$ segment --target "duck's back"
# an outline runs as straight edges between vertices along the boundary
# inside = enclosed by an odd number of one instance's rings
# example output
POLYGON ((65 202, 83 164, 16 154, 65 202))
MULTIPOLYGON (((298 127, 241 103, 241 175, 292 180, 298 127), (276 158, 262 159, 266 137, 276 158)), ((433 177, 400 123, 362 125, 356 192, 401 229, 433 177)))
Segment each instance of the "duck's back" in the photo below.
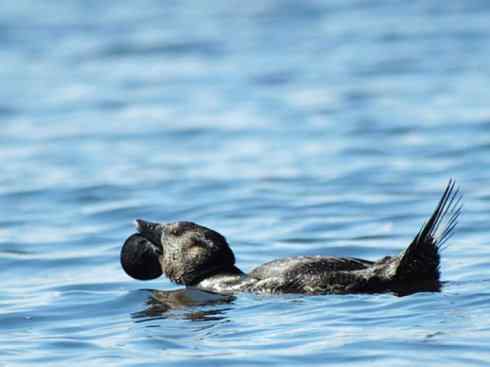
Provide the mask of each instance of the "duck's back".
POLYGON ((369 268, 376 263, 358 258, 325 256, 300 256, 298 257, 289 257, 268 262, 254 269, 249 275, 249 277, 257 280, 254 286, 254 291, 300 292, 312 293, 325 292, 324 286, 337 286, 340 284, 354 284, 358 272, 369 268))
POLYGON ((265 263, 251 271, 249 276, 258 279, 264 279, 274 277, 290 277, 298 275, 302 275, 340 271, 348 271, 364 269, 374 264, 373 262, 361 259, 348 257, 320 256, 299 256, 295 257, 289 257, 275 260, 265 263))

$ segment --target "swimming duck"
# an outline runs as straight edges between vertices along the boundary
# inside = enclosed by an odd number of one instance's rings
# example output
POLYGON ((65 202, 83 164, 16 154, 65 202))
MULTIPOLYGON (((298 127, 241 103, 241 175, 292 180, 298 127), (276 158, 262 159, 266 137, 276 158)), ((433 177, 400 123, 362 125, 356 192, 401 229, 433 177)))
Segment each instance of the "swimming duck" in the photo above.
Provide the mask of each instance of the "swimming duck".
POLYGON ((137 233, 131 235, 125 242, 121 251, 121 265, 128 275, 139 280, 155 279, 163 274, 175 283, 208 291, 224 294, 230 294, 243 291, 263 293, 293 293, 312 294, 367 293, 390 292, 405 294, 423 290, 435 291, 440 289, 440 247, 451 237, 462 209, 461 201, 462 197, 453 180, 450 180, 434 212, 406 249, 397 256, 388 256, 376 261, 350 257, 320 256, 307 256, 289 257, 268 262, 256 268, 247 274, 241 271, 235 264, 235 257, 225 237, 216 231, 192 222, 184 221, 166 224, 149 222, 141 219, 136 220, 137 233))

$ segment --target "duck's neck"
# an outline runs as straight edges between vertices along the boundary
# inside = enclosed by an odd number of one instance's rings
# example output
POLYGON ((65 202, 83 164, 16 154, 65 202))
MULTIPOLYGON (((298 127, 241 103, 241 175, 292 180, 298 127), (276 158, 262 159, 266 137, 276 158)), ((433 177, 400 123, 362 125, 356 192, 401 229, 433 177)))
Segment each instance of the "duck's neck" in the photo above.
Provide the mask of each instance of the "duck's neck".
POLYGON ((220 274, 227 275, 244 276, 245 274, 239 268, 234 265, 228 269, 222 270, 224 271, 217 274, 220 274))
POLYGON ((202 280, 195 285, 194 286, 200 289, 220 293, 233 293, 235 290, 246 276, 240 269, 233 265, 232 267, 220 270, 202 280))

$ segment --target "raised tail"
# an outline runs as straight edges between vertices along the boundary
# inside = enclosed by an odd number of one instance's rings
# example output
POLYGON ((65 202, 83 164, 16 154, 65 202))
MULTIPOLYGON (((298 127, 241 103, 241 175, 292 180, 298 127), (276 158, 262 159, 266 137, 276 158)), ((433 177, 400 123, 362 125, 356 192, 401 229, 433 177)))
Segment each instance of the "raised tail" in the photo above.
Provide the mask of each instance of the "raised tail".
POLYGON ((440 258, 439 251, 441 248, 453 234, 460 214, 462 209, 462 195, 459 190, 455 185, 455 181, 451 179, 448 184, 440 200, 438 205, 430 218, 423 226, 407 249, 399 256, 399 263, 396 269, 394 278, 398 281, 407 282, 434 281, 439 281, 439 272, 440 258))

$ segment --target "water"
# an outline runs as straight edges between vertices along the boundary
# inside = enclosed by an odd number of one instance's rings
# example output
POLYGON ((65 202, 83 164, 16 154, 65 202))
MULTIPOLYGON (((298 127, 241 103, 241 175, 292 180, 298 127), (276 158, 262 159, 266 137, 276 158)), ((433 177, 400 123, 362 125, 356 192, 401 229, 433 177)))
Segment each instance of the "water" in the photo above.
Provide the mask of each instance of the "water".
POLYGON ((342 365, 355 366, 487 366, 490 362, 490 239, 488 222, 490 209, 490 65, 490 7, 486 1, 449 1, 379 2, 346 0, 325 2, 267 1, 162 2, 32 1, 3 2, 0 12, 0 126, 0 206, 3 212, 0 221, 0 365, 87 366, 197 365, 202 366, 342 365), (436 204, 449 177, 455 178, 465 193, 465 208, 456 234, 442 256, 442 293, 420 293, 400 298, 392 295, 270 296, 239 294, 236 298, 169 307, 158 301, 162 290, 180 289, 165 279, 143 283, 128 278, 119 266, 119 251, 136 218, 166 221, 191 220, 216 229, 227 236, 243 271, 278 257, 316 254, 375 258, 396 254, 407 245, 436 204))

